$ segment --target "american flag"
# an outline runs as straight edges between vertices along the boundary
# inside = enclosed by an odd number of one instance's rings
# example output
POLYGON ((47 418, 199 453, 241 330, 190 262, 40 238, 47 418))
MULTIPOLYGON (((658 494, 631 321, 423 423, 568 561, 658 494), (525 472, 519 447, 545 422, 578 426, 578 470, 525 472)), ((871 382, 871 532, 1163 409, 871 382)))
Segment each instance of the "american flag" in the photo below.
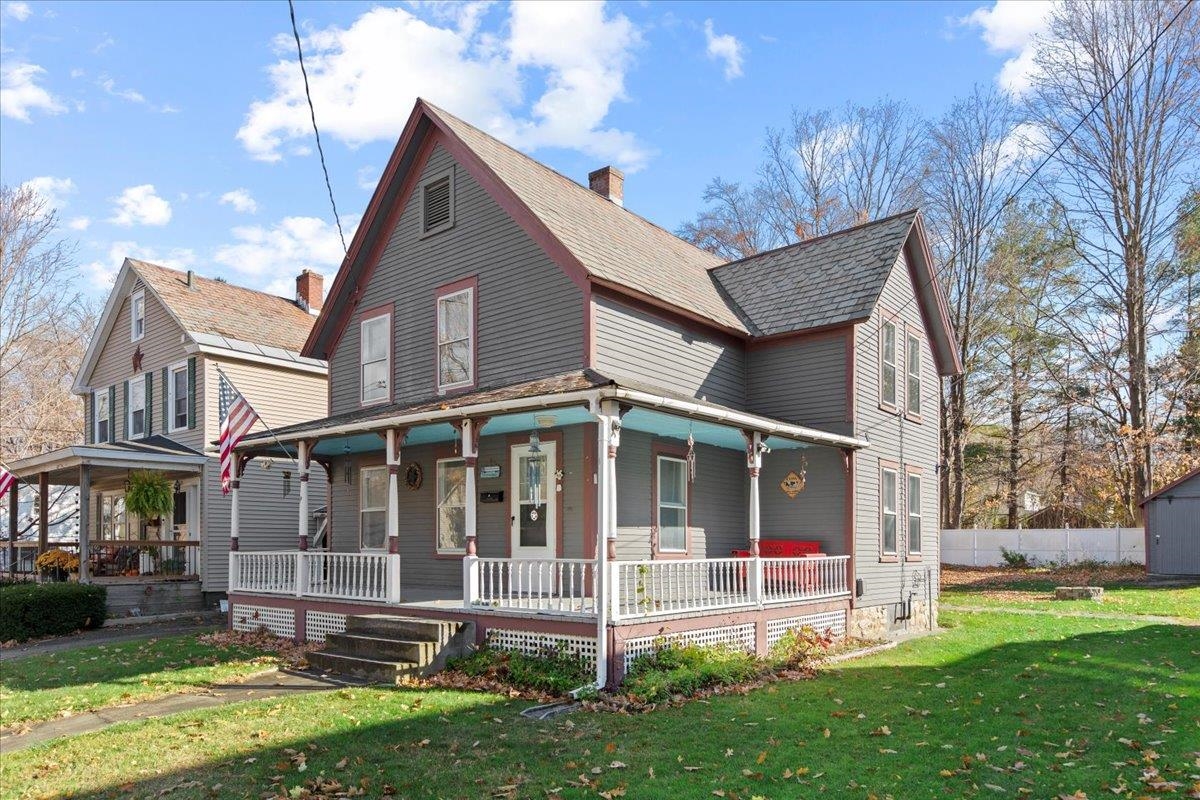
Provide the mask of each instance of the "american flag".
POLYGON ((221 402, 223 412, 220 427, 219 445, 220 457, 220 473, 222 492, 227 495, 230 490, 234 471, 234 448, 249 431, 260 418, 249 403, 225 376, 223 372, 219 372, 219 397, 223 400, 228 397, 228 404, 221 402))
POLYGON ((14 485, 16 480, 15 475, 4 468, 0 466, 0 498, 3 498, 10 488, 14 485))

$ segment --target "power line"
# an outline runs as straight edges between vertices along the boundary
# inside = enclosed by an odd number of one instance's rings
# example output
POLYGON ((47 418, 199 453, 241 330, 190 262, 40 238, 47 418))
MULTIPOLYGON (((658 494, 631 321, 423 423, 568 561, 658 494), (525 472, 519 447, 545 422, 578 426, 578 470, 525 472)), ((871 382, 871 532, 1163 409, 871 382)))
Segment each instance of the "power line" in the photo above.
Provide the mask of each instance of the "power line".
POLYGON ((332 189, 328 170, 317 123, 306 70, 303 57, 301 42, 298 32, 293 0, 288 0, 292 28, 297 48, 300 66, 303 78, 305 93, 310 111, 310 116, 329 198, 332 208, 335 221, 344 252, 348 251, 332 189))

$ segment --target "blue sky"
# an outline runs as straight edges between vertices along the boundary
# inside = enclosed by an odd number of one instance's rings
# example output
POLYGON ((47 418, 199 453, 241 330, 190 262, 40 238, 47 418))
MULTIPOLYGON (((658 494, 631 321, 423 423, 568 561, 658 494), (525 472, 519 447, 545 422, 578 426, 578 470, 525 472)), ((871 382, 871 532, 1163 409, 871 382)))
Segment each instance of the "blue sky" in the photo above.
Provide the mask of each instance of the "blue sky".
MULTIPOLYGON (((626 168, 626 205, 672 230, 699 210, 704 187, 715 174, 734 181, 752 179, 766 127, 785 125, 792 106, 819 107, 872 101, 884 95, 905 100, 935 116, 975 83, 1019 84, 1028 42, 1044 16, 1044 4, 1001 2, 810 4, 767 3, 477 4, 298 2, 297 11, 335 195, 349 237, 417 94, 494 132, 569 176, 585 182, 587 171, 610 162, 626 168)), ((29 181, 60 208, 64 234, 77 240, 83 279, 98 297, 126 254, 289 295, 298 269, 309 266, 332 276, 341 257, 303 99, 286 3, 49 3, 0 1, 0 180, 11 186, 29 181)))

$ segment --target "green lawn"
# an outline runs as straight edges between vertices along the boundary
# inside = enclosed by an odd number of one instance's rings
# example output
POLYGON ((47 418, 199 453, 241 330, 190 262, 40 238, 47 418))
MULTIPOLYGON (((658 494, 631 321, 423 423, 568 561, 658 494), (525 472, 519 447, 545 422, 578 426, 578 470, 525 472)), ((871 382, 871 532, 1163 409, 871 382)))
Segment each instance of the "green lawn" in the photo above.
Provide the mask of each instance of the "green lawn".
POLYGON ((1200 587, 1168 589, 1139 586, 1119 586, 1106 588, 1101 602, 1083 600, 1057 601, 1053 599, 1053 586, 1038 586, 1034 581, 1032 587, 1001 591, 960 587, 944 589, 942 603, 971 606, 1041 610, 1069 613, 1107 613, 1158 616, 1170 616, 1200 621, 1200 587))
POLYGON ((0 723, 3 727, 196 689, 215 682, 225 681, 268 669, 276 663, 274 658, 251 646, 216 647, 200 642, 196 634, 118 644, 93 646, 57 653, 0 662, 0 723))
POLYGON ((828 671, 809 681, 779 684, 742 696, 719 697, 645 715, 578 714, 539 724, 516 717, 525 704, 490 695, 445 691, 359 689, 254 702, 117 726, 108 730, 5 755, 0 769, 3 797, 72 796, 83 797, 258 798, 275 791, 302 798, 305 782, 330 781, 362 788, 368 797, 441 798, 519 797, 540 798, 796 798, 823 791, 833 798, 1050 797, 1082 791, 1091 797, 1155 794, 1143 779, 1178 782, 1178 794, 1189 792, 1200 735, 1200 628, 1121 621, 989 613, 946 613, 949 630, 828 671))

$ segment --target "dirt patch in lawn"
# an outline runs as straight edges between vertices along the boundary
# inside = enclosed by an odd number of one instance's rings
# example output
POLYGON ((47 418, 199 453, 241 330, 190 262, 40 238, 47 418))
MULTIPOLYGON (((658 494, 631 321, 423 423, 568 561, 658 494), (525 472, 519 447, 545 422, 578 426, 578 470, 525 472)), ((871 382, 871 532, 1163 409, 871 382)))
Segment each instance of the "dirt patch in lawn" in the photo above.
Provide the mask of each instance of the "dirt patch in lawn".
POLYGON ((1002 567, 968 567, 947 565, 942 568, 941 585, 943 589, 965 591, 985 589, 993 596, 1013 595, 1013 599, 1042 599, 1046 590, 1063 585, 1119 586, 1144 585, 1148 583, 1145 567, 1138 565, 1075 565, 1021 569, 1002 567))

